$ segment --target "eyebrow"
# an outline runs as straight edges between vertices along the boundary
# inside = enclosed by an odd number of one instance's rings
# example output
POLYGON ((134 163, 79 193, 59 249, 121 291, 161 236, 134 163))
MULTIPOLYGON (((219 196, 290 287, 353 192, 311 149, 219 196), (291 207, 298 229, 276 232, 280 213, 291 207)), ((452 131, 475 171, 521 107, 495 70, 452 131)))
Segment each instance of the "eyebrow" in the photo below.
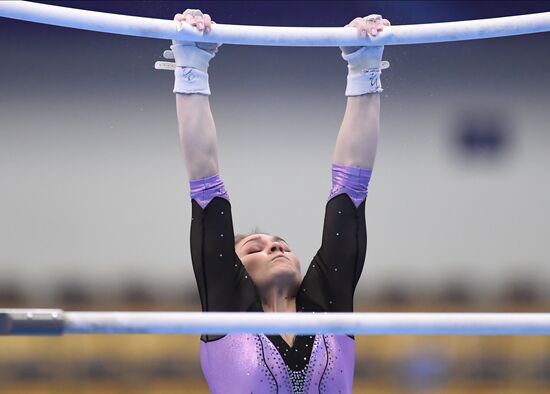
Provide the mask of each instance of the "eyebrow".
POLYGON ((278 236, 272 236, 274 240, 279 241, 281 241, 287 244, 289 243, 287 241, 282 238, 278 236))
MULTIPOLYGON (((260 237, 262 236, 256 236, 254 237, 249 239, 241 245, 244 247, 244 245, 251 241, 257 240, 262 238, 260 237)), ((273 240, 277 241, 281 241, 287 244, 288 246, 288 243, 282 238, 278 236, 271 236, 273 240)))
POLYGON ((251 241, 257 240, 261 238, 260 236, 256 236, 256 237, 251 238, 245 242, 244 242, 242 246, 243 246, 247 243, 251 241))

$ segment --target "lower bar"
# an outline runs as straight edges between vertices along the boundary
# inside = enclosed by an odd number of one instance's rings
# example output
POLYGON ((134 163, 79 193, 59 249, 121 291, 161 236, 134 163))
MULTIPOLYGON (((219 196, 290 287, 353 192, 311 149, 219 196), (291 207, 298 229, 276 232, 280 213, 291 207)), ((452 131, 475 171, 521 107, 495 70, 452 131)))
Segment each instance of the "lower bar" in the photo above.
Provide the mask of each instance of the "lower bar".
POLYGON ((227 334, 235 333, 278 334, 285 332, 301 335, 326 334, 371 335, 543 335, 550 335, 550 314, 542 313, 517 313, 513 314, 501 313, 266 313, 174 312, 64 312, 60 310, 0 310, 0 335, 50 335, 73 334, 227 334))

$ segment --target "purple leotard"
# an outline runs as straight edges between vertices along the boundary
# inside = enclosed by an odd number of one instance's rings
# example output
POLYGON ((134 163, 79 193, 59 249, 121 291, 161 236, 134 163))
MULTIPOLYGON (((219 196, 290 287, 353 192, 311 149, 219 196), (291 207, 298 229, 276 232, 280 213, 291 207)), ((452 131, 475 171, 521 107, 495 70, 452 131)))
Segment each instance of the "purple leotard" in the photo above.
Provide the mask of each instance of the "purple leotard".
MULTIPOLYGON (((355 343, 352 337, 341 335, 296 336, 293 347, 289 347, 280 335, 220 334, 222 335, 202 335, 200 351, 201 366, 211 392, 227 394, 236 393, 352 393, 355 354, 355 343)), ((370 170, 333 165, 333 184, 327 205, 321 246, 311 263, 296 296, 297 312, 353 312, 353 294, 362 270, 366 249, 366 231, 364 211, 370 170)), ((219 175, 191 182, 191 194, 193 210, 191 232, 191 254, 203 311, 263 311, 257 289, 235 253, 233 227, 229 199, 219 175)))
POLYGON ((277 393, 281 394, 306 393, 351 393, 352 389, 355 355, 355 340, 347 336, 323 335, 315 336, 309 362, 303 371, 294 372, 287 367, 279 352, 270 340, 265 335, 253 335, 241 334, 239 335, 228 335, 218 340, 210 342, 201 341, 201 365, 210 389, 212 393, 277 393))

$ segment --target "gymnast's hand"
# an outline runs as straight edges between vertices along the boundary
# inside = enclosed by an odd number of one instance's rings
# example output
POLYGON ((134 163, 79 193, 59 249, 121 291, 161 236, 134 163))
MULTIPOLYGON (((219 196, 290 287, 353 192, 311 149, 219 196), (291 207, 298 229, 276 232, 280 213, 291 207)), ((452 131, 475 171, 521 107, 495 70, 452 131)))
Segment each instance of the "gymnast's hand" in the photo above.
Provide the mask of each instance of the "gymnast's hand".
MULTIPOLYGON (((173 41, 171 48, 178 67, 189 67, 198 69, 206 72, 208 68, 209 62, 215 55, 218 49, 221 44, 213 43, 194 42, 184 41, 173 41)), ((216 24, 211 19, 210 15, 204 14, 199 10, 195 9, 187 9, 181 14, 177 13, 174 17, 174 21, 181 23, 186 23, 205 35, 211 32, 212 24, 216 24)))
MULTIPOLYGON (((368 69, 380 69, 384 46, 364 46, 366 47, 355 46, 351 47, 340 47, 343 56, 346 61, 347 59, 351 66, 359 66, 368 69), (358 64, 352 64, 350 56, 351 54, 356 52, 364 47, 363 52, 357 54, 360 59, 353 59, 353 62, 358 64)), ((385 26, 390 26, 390 22, 379 15, 372 14, 363 18, 355 18, 345 27, 356 27, 359 37, 365 38, 368 36, 375 37, 381 32, 382 32, 385 26)))

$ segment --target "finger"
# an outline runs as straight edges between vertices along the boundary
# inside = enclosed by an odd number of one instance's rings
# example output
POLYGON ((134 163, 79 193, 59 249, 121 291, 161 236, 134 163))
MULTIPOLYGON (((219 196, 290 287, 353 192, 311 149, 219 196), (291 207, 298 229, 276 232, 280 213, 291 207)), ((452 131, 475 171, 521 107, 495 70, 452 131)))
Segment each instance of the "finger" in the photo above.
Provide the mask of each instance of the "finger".
POLYGON ((367 32, 372 36, 376 36, 378 32, 376 27, 375 22, 371 21, 367 21, 367 32))
POLYGON ((211 25, 212 23, 211 18, 209 14, 204 14, 203 19, 204 24, 205 32, 208 32, 207 33, 211 31, 211 25))
POLYGON ((202 31, 204 28, 203 16, 201 15, 195 15, 194 17, 194 21, 196 26, 199 31, 202 31))
POLYGON ((185 14, 183 15, 184 19, 182 20, 187 23, 191 25, 191 26, 195 26, 196 24, 194 16, 193 16, 189 14, 185 14))
POLYGON ((365 21, 361 18, 355 18, 354 20, 350 22, 347 26, 356 28, 359 36, 365 38, 367 34, 367 26, 365 21))
POLYGON ((179 22, 183 20, 183 15, 179 13, 178 13, 174 16, 174 20, 179 22))
POLYGON ((349 23, 345 26, 353 27, 357 27, 357 26, 360 22, 361 24, 362 18, 356 18, 354 19, 349 23))
POLYGON ((378 20, 375 22, 375 26, 378 32, 383 30, 384 24, 383 26, 383 22, 382 20, 378 20))
POLYGON ((193 18, 192 13, 193 10, 191 9, 186 9, 182 14, 184 20, 189 20, 187 19, 193 18))
POLYGON ((383 21, 383 25, 386 26, 391 26, 391 24, 389 20, 385 19, 381 20, 383 21))
POLYGON ((366 38, 368 34, 368 25, 366 21, 364 19, 360 18, 359 18, 360 20, 358 24, 358 29, 360 30, 360 34, 362 38, 366 38))

